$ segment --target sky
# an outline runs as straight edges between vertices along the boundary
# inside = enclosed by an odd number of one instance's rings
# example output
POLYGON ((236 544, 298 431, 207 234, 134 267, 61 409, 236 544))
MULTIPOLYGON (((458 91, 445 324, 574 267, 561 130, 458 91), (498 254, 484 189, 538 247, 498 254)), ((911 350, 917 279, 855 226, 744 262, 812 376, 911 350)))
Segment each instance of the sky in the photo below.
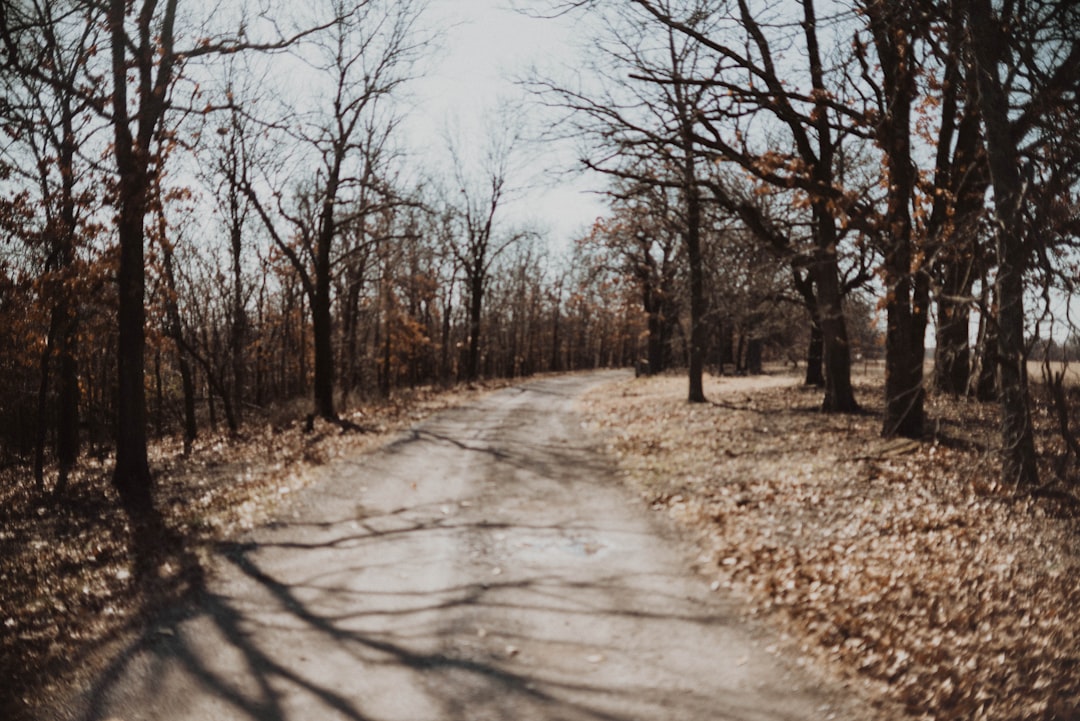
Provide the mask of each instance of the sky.
MULTIPOLYGON (((414 105, 405 118, 411 145, 440 158, 445 152, 445 128, 458 125, 467 149, 478 150, 481 144, 480 133, 499 100, 527 100, 527 92, 515 83, 532 66, 574 65, 581 41, 580 23, 571 18, 546 19, 527 16, 511 7, 510 0, 430 0, 425 23, 443 35, 426 68, 426 74, 411 84, 414 105)), ((531 148, 530 175, 519 180, 530 187, 506 208, 508 219, 533 224, 548 231, 552 247, 563 248, 589 228, 605 207, 594 191, 603 186, 596 178, 541 177, 545 171, 558 171, 574 164, 573 149, 565 145, 558 147, 531 148)), ((533 113, 527 104, 525 112, 533 113)))

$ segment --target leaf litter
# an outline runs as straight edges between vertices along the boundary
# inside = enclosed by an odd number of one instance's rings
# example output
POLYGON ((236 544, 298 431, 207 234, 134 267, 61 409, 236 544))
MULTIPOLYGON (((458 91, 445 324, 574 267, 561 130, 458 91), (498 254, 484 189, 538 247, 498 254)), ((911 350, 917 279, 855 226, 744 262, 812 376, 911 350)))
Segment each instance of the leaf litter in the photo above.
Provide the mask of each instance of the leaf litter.
MULTIPOLYGON (((134 573, 130 531, 110 482, 111 455, 89 452, 80 462, 59 500, 36 492, 29 468, 17 466, 0 469, 0 720, 33 719, 75 687, 87 683, 120 646, 131 639, 162 604, 180 600, 187 586, 165 582, 180 571, 166 563, 159 569, 160 583, 138 579, 134 573)), ((464 403, 489 389, 507 385, 510 381, 493 381, 450 390, 422 388, 398 392, 392 400, 370 405, 343 417, 365 432, 344 433, 337 424, 316 420, 310 432, 301 418, 279 424, 251 421, 237 437, 204 431, 186 456, 180 438, 170 437, 152 442, 148 452, 155 481, 155 500, 168 526, 203 563, 218 542, 235 538, 245 531, 272 519, 294 494, 318 478, 316 468, 336 458, 381 446, 395 433, 441 409, 464 403)), ((47 483, 55 484, 55 468, 47 483)))
MULTIPOLYGON (((887 708, 899 705, 909 719, 1080 720, 1080 528, 1073 507, 1000 486, 996 446, 997 405, 930 395, 927 410, 934 433, 923 442, 880 439, 881 377, 863 376, 857 390, 869 413, 833 416, 816 411, 821 391, 800 386, 797 379, 780 374, 751 378, 706 378, 707 405, 685 403, 685 378, 669 376, 628 380, 592 392, 583 404, 592 425, 602 430, 625 478, 656 511, 665 511, 700 537, 704 571, 716 589, 728 589, 745 601, 746 613, 778 624, 814 662, 829 666, 887 708)), ((1059 450, 1048 411, 1035 406, 1044 477, 1059 450)))

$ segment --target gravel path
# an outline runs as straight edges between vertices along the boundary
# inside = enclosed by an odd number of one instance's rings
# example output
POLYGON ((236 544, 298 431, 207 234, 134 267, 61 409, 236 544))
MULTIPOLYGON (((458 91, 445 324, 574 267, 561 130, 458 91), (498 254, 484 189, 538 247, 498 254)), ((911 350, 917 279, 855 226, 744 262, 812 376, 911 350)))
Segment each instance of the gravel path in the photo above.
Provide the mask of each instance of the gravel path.
POLYGON ((377 452, 333 464, 280 522, 255 533, 245 542, 220 547, 209 592, 197 607, 178 609, 159 623, 64 715, 85 721, 196 720, 322 721, 559 720, 567 721, 868 719, 875 714, 829 684, 768 652, 777 640, 742 623, 729 600, 694 575, 686 547, 620 485, 572 408, 579 393, 618 374, 546 378, 492 394, 481 401, 440 414, 377 452))

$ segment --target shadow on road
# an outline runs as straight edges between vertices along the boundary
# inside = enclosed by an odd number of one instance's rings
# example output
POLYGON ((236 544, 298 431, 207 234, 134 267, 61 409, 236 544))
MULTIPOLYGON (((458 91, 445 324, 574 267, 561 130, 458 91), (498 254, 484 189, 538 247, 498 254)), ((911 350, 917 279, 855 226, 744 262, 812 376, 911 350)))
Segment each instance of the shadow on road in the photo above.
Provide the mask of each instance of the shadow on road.
POLYGON ((282 721, 491 720, 630 721, 634 719, 781 721, 808 718, 802 691, 753 653, 732 612, 690 577, 681 557, 668 549, 640 508, 611 482, 611 471, 567 406, 586 383, 572 379, 528 384, 475 407, 446 413, 375 454, 341 463, 292 518, 256 532, 250 542, 219 544, 210 560, 211 582, 193 604, 157 618, 92 687, 69 720, 88 721, 156 719, 282 721))
MULTIPOLYGON (((523 666, 505 650, 509 641, 524 647, 534 639, 520 634, 498 633, 498 644, 487 650, 452 644, 455 632, 475 637, 473 629, 441 628, 431 637, 430 614, 464 613, 477 620, 529 612, 575 619, 575 624, 594 616, 610 621, 612 614, 640 620, 652 619, 708 626, 724 621, 702 609, 699 616, 657 613, 654 607, 686 608, 685 598, 655 598, 648 609, 619 609, 572 601, 578 597, 603 599, 614 593, 625 593, 627 578, 602 576, 589 581, 568 581, 555 574, 415 591, 363 591, 319 583, 320 573, 304 584, 287 583, 261 567, 258 556, 273 547, 298 554, 320 550, 319 567, 326 567, 324 554, 339 549, 354 561, 358 546, 374 552, 387 537, 434 532, 491 533, 509 529, 506 524, 463 525, 440 519, 381 531, 379 525, 402 513, 369 520, 368 528, 358 533, 336 523, 330 538, 317 543, 221 544, 217 557, 256 587, 257 594, 274 600, 248 612, 249 603, 216 593, 204 593, 197 605, 183 613, 162 617, 105 672, 92 690, 81 721, 102 721, 115 715, 114 687, 132 671, 140 675, 139 689, 170 689, 180 675, 199 691, 232 710, 231 718, 249 718, 255 721, 289 721, 302 718, 381 719, 365 710, 364 698, 320 680, 319 666, 307 671, 304 656, 297 659, 259 642, 261 628, 303 634, 305 644, 351 658, 359 675, 385 667, 412 672, 420 681, 415 691, 436 710, 431 718, 480 718, 492 706, 522 714, 519 718, 593 719, 597 721, 629 721, 630 717, 604 710, 604 703, 590 704, 589 697, 604 698, 614 689, 540 673, 526 658, 523 666), (397 618, 395 632, 365 632, 357 628, 366 617, 397 618), (290 694, 305 695, 319 716, 299 716, 283 700, 290 694), (302 596, 318 597, 321 608, 343 609, 342 614, 317 611, 302 596), (225 668, 214 659, 231 659, 225 668)), ((562 645, 569 656, 614 656, 620 652, 616 638, 606 647, 562 645)), ((337 569, 332 577, 362 573, 371 568, 337 569)), ((558 527, 525 528, 532 534, 559 533, 558 527)), ((163 700, 167 709, 183 705, 184 697, 163 700)), ((714 718, 743 718, 719 713, 714 718)))

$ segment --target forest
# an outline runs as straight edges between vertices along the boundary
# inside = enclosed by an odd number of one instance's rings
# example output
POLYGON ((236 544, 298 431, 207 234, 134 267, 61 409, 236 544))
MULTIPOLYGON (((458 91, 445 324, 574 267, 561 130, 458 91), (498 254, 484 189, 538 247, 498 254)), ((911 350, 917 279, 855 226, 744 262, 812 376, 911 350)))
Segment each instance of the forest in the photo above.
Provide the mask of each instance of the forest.
POLYGON ((329 423, 350 434, 366 430, 346 411, 418 388, 607 367, 687 374, 689 403, 705 402, 704 374, 758 374, 766 361, 797 366, 827 414, 860 414, 852 368, 871 361, 885 368, 880 431, 885 438, 923 439, 933 427, 927 394, 996 403, 1001 484, 1071 496, 1078 480, 1077 399, 1065 366, 1080 359, 1074 295, 1080 272, 1080 4, 1074 0, 775 0, 521 0, 514 8, 537 18, 576 18, 589 35, 584 66, 534 68, 518 81, 526 100, 494 110, 482 138, 447 138, 445 163, 416 158, 403 131, 410 85, 438 53, 439 31, 426 22, 424 0, 324 0, 306 4, 169 0, 6 0, 0 10, 0 465, 47 515, 63 507, 80 464, 107 462, 118 513, 131 525, 138 574, 150 571, 166 529, 155 494, 148 443, 174 437, 182 455, 205 434, 243 435, 270 425, 329 423), (573 146, 576 171, 601 180, 607 211, 565 249, 555 250, 544 228, 520 221, 508 210, 529 197, 528 174, 548 142, 573 146), (1037 463, 1031 384, 1043 385, 1066 452, 1052 470, 1037 463))

